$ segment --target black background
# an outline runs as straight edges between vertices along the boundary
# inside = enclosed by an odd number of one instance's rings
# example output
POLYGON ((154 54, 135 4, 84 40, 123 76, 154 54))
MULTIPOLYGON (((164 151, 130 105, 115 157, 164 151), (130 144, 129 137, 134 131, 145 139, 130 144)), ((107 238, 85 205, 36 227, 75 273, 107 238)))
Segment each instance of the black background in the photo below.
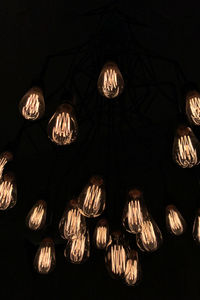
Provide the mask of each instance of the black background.
MULTIPOLYGON (((182 99, 179 94, 183 80, 179 78, 179 73, 169 61, 157 59, 160 56, 177 61, 181 66, 188 79, 199 83, 200 53, 199 31, 200 27, 198 2, 166 1, 116 1, 117 7, 132 23, 131 27, 134 33, 134 39, 123 20, 115 17, 114 13, 106 14, 104 19, 99 23, 100 14, 86 14, 86 12, 103 6, 110 1, 24 1, 1 2, 0 30, 1 34, 1 83, 0 136, 2 149, 9 142, 15 139, 23 123, 18 110, 19 100, 40 71, 47 55, 71 48, 80 49, 74 62, 73 86, 77 95, 77 112, 80 130, 78 141, 73 145, 62 149, 52 146, 46 135, 46 124, 59 103, 60 88, 53 97, 47 97, 59 87, 68 73, 74 54, 52 60, 45 77, 47 101, 45 118, 24 129, 17 141, 15 168, 18 186, 18 203, 11 211, 0 213, 0 295, 2 299, 104 299, 199 299, 200 293, 199 275, 200 269, 200 250, 191 238, 192 225, 199 198, 199 190, 197 182, 198 168, 190 170, 179 169, 172 161, 171 154, 174 127, 177 113, 177 99, 182 99), (135 184, 141 184, 144 188, 147 205, 163 233, 164 243, 160 250, 152 254, 139 253, 143 271, 143 281, 135 288, 126 287, 123 283, 111 279, 105 269, 103 254, 92 248, 90 260, 83 265, 78 266, 65 262, 63 255, 64 245, 57 235, 57 225, 67 201, 73 196, 78 194, 89 177, 95 173, 103 174, 108 192, 106 213, 112 228, 120 228, 121 217, 128 187, 135 184), (38 245, 45 232, 35 234, 28 232, 24 224, 25 216, 33 204, 46 189, 47 184, 49 209, 53 211, 51 234, 56 242, 57 266, 54 272, 48 276, 39 276, 33 271, 32 262, 38 245), (106 100, 99 96, 95 87, 99 73, 106 57, 105 48, 111 49, 119 65, 125 80, 125 90, 122 96, 115 101, 106 100), (172 237, 166 232, 164 217, 166 203, 174 203, 180 209, 188 224, 187 232, 181 237, 172 237), (145 53, 151 53, 154 57, 151 61, 156 74, 154 78, 143 68, 150 65, 145 53), (96 48, 91 41, 84 48, 78 47, 90 39, 97 41, 96 48), (139 54, 145 54, 138 65, 133 64, 139 54), (147 83, 154 83, 156 87, 145 88, 147 83), (127 45, 133 49, 132 54, 127 54, 127 45), (134 110, 135 105, 141 101, 140 105, 134 110), (85 89, 89 83, 89 91, 85 89)), ((91 236, 96 221, 90 222, 91 236)), ((200 136, 198 128, 194 128, 196 135, 200 136)), ((133 244, 135 238, 128 236, 133 244)))

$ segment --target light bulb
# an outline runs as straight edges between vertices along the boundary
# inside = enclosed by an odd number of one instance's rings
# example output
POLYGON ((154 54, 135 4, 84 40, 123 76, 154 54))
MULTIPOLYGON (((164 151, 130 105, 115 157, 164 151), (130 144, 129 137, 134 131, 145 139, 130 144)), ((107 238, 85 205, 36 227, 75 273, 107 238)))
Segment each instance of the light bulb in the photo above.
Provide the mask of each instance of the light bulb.
POLYGON ((137 251, 133 250, 131 250, 128 255, 127 262, 126 261, 125 278, 125 283, 130 286, 134 286, 140 282, 141 278, 141 267, 139 262, 138 255, 137 251))
POLYGON ((84 234, 82 234, 82 233, 77 236, 72 236, 72 238, 68 240, 66 247, 64 251, 64 256, 72 263, 76 264, 80 264, 84 262, 89 258, 90 254, 90 242, 89 231, 85 231, 87 232, 84 234))
POLYGON ((47 128, 49 138, 55 143, 58 145, 68 145, 75 141, 77 137, 78 131, 78 127, 73 107, 70 104, 66 103, 59 106, 54 114, 50 120, 48 124, 48 130, 47 128))
POLYGON ((198 125, 200 125, 200 94, 196 91, 195 90, 188 92, 188 94, 186 96, 186 113, 189 120, 191 124, 198 125))
POLYGON ((129 191, 128 195, 128 199, 125 205, 123 213, 123 225, 127 231, 135 234, 141 231, 143 220, 146 214, 147 214, 147 210, 144 203, 143 196, 142 192, 139 189, 135 188, 129 191))
POLYGON ((17 199, 17 188, 14 175, 12 173, 8 173, 3 176, 0 182, 0 210, 4 210, 12 208, 16 203, 17 199))
POLYGON ((124 278, 125 274, 126 266, 128 251, 129 250, 125 242, 124 237, 121 233, 117 231, 118 232, 113 232, 111 235, 111 241, 107 247, 106 251, 105 260, 106 266, 111 276, 115 279, 124 278))
POLYGON ((161 245, 163 240, 161 231, 160 230, 156 223, 153 219, 149 213, 148 216, 143 220, 141 232, 136 235, 136 241, 137 245, 140 249, 142 251, 152 252, 157 250, 161 245))
POLYGON ((123 90, 124 86, 124 81, 121 73, 116 63, 112 62, 107 62, 103 67, 99 76, 97 86, 98 84, 98 89, 101 95, 102 94, 104 97, 109 98, 114 98, 121 94, 123 90))
POLYGON ((69 201, 68 205, 65 210, 59 224, 59 228, 61 236, 63 239, 67 239, 71 238, 75 236, 77 237, 80 234, 84 234, 86 231, 86 223, 85 218, 80 212, 77 205, 77 201, 74 199, 70 201, 69 201))
POLYGON ((31 209, 28 214, 26 218, 26 224, 29 228, 30 229, 36 231, 34 230, 39 230, 43 228, 45 224, 46 220, 47 205, 45 201, 44 200, 40 200, 36 202, 36 203, 31 209))
POLYGON ((197 212, 197 214, 196 214, 193 226, 193 232, 192 232, 194 240, 195 240, 197 244, 200 244, 200 208, 197 212))
POLYGON ((98 176, 92 176, 89 181, 89 183, 88 183, 80 194, 78 198, 78 206, 82 214, 87 217, 98 217, 104 211, 105 207, 106 194, 105 191, 104 182, 102 178, 98 176))
POLYGON ((183 168, 190 168, 194 166, 199 164, 200 160, 200 146, 199 142, 193 132, 191 128, 184 125, 180 125, 177 129, 174 140, 173 149, 173 156, 174 160, 177 164, 183 168))
POLYGON ((108 244, 110 239, 109 232, 109 228, 107 220, 103 219, 102 219, 100 220, 99 220, 96 226, 94 233, 94 242, 97 248, 100 249, 104 249, 106 248, 108 244))
POLYGON ((45 105, 43 93, 42 89, 38 87, 32 87, 32 88, 28 90, 28 92, 24 95, 19 104, 19 108, 20 112, 25 119, 31 120, 35 120, 40 119, 43 115, 45 111, 45 105))
POLYGON ((34 261, 34 267, 38 273, 43 274, 47 274, 52 271, 55 267, 56 263, 55 249, 53 241, 51 238, 47 238, 43 239, 37 251, 34 261))
POLYGON ((186 224, 184 219, 181 214, 178 210, 174 205, 168 205, 166 208, 166 225, 169 232, 175 235, 180 235, 184 232, 186 228, 186 224))
POLYGON ((13 156, 11 152, 6 151, 0 154, 0 179, 1 179, 3 174, 4 168, 7 163, 8 162, 12 160, 13 158, 13 156))

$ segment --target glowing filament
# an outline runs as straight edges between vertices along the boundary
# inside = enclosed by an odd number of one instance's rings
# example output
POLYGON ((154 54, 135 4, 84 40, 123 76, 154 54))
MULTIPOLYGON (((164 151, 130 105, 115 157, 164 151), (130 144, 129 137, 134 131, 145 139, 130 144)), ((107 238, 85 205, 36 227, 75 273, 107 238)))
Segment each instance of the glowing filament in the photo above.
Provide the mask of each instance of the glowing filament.
POLYGON ((52 260, 52 258, 51 247, 46 246, 46 247, 41 248, 38 260, 37 268, 39 272, 39 273, 43 273, 44 274, 49 272, 51 268, 52 260))
POLYGON ((111 269, 113 273, 117 275, 121 275, 125 272, 126 266, 126 253, 124 247, 121 245, 114 245, 112 246, 111 247, 111 269))
POLYGON ((177 212, 176 211, 171 209, 169 212, 168 219, 169 217, 169 225, 172 232, 176 235, 182 234, 184 230, 183 224, 182 223, 177 212))
POLYGON ((195 240, 199 243, 200 241, 200 216, 197 216, 194 223, 193 228, 193 236, 195 240))
POLYGON ((138 262, 136 259, 132 260, 133 259, 128 259, 127 261, 125 273, 125 280, 129 285, 133 285, 137 282, 138 278, 138 262))
POLYGON ((102 89, 105 96, 109 98, 110 98, 111 94, 113 98, 117 96, 118 96, 119 92, 119 88, 117 80, 117 74, 115 70, 111 69, 107 69, 104 73, 104 77, 102 89))
POLYGON ((130 230, 134 233, 135 233, 139 232, 141 230, 141 226, 143 221, 143 216, 141 210, 140 202, 137 200, 136 200, 128 203, 128 223, 130 230), (137 232, 136 232, 136 228, 137 228, 137 232))
POLYGON ((190 167, 191 167, 197 164, 198 161, 197 156, 197 152, 194 148, 192 144, 191 139, 189 135, 183 135, 185 136, 181 136, 178 140, 178 147, 177 160, 178 164, 182 166, 183 168, 190 167))
POLYGON ((86 236, 82 234, 77 237, 74 237, 72 240, 72 242, 70 252, 70 260, 75 263, 80 263, 83 259, 85 250, 86 236))
POLYGON ((78 209, 71 209, 68 213, 64 226, 64 234, 65 238, 67 238, 71 236, 76 236, 80 233, 81 227, 81 215, 78 209))
POLYGON ((28 98, 26 104, 23 106, 22 111, 22 115, 23 115, 25 119, 30 119, 34 120, 38 118, 39 116, 39 106, 40 108, 39 95, 37 94, 31 94, 28 98))
POLYGON ((96 236, 96 246, 99 248, 105 248, 107 245, 107 228, 103 226, 99 226, 97 229, 96 236))
POLYGON ((151 221, 147 220, 145 221, 144 221, 142 225, 141 238, 144 248, 148 251, 149 249, 154 250, 156 250, 158 246, 157 240, 153 225, 151 221))
POLYGON ((10 205, 12 198, 13 185, 12 183, 7 181, 3 181, 0 185, 0 209, 3 210, 7 209, 10 205))
POLYGON ((0 160, 0 179, 1 179, 3 172, 5 166, 8 161, 5 157, 2 157, 0 160))
POLYGON ((45 211, 44 205, 40 204, 39 205, 35 207, 31 215, 28 223, 29 227, 30 228, 36 230, 40 227, 41 223, 42 222, 45 211))
POLYGON ((190 113, 190 117, 192 120, 194 124, 199 125, 200 125, 200 98, 198 97, 193 97, 189 99, 190 113))
POLYGON ((73 131, 71 128, 71 122, 69 113, 61 112, 63 113, 59 113, 56 119, 56 123, 54 127, 53 128, 52 134, 52 138, 55 143, 62 144, 70 144, 72 140, 72 137, 73 131))
POLYGON ((101 204, 101 189, 100 187, 96 185, 93 185, 88 187, 84 202, 83 207, 83 211, 88 214, 92 214, 94 215, 98 214, 101 204))

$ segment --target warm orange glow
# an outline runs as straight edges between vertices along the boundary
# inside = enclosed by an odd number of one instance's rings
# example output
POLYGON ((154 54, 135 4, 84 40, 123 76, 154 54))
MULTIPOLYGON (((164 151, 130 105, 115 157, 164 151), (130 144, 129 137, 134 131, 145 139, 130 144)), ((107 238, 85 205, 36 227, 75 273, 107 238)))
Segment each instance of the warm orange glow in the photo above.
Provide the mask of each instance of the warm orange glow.
POLYGON ((111 245, 110 253, 111 257, 110 256, 111 262, 111 269, 113 273, 117 275, 121 275, 125 272, 126 266, 126 253, 124 247, 121 245, 111 245))
POLYGON ((44 274, 49 272, 51 268, 52 258, 52 251, 50 246, 45 246, 47 247, 43 247, 40 249, 40 253, 38 258, 38 262, 37 266, 38 270, 39 273, 43 273, 44 274))
POLYGON ((5 166, 8 161, 6 157, 2 157, 0 160, 0 179, 1 179, 3 172, 5 166))
POLYGON ((183 224, 182 223, 177 212, 175 210, 171 209, 169 212, 168 216, 169 220, 169 225, 171 229, 171 231, 175 234, 182 234, 184 230, 183 224))
POLYGON ((183 167, 191 167, 197 164, 198 161, 197 156, 197 152, 194 148, 192 144, 191 139, 189 135, 185 135, 178 138, 178 147, 177 160, 178 164, 182 166, 183 167))
POLYGON ((88 187, 85 199, 83 206, 83 209, 86 211, 90 211, 92 210, 94 215, 95 214, 98 213, 101 204, 100 200, 101 196, 101 189, 100 187, 96 185, 93 185, 88 187))
POLYGON ((43 203, 39 203, 33 210, 33 211, 29 218, 28 225, 30 229, 35 230, 39 229, 41 225, 42 221, 44 217, 46 207, 45 207, 43 203))
POLYGON ((34 120, 38 119, 39 115, 40 102, 39 101, 39 95, 34 93, 32 95, 31 93, 27 100, 25 104, 22 109, 22 115, 23 115, 25 119, 30 119, 34 120))
POLYGON ((156 250, 158 247, 156 235, 152 222, 149 220, 145 220, 142 225, 141 238, 143 245, 146 250, 150 248, 148 247, 151 246, 151 248, 156 250))
POLYGON ((72 240, 70 252, 70 260, 75 263, 79 263, 82 262, 84 256, 85 250, 86 236, 83 234, 82 234, 77 237, 73 237, 72 240))
POLYGON ((107 69, 104 73, 104 77, 102 89, 105 96, 109 98, 112 93, 112 98, 117 97, 119 94, 119 88, 117 79, 117 75, 116 71, 111 68, 112 69, 107 69))
POLYGON ((64 224, 64 237, 67 238, 71 236, 77 236, 81 231, 81 219, 82 217, 78 209, 74 208, 76 209, 73 209, 69 210, 64 224))
POLYGON ((128 285, 135 285, 138 279, 138 262, 135 258, 134 260, 132 259, 128 259, 127 261, 125 273, 125 280, 128 285))
POLYGON ((128 204, 128 222, 129 228, 132 230, 136 226, 138 230, 137 231, 138 233, 141 229, 141 228, 143 220, 143 215, 141 210, 140 201, 136 200, 132 201, 131 200, 128 204))
POLYGON ((0 209, 3 210, 7 209, 10 206, 12 199, 13 183, 9 181, 5 181, 7 180, 3 181, 2 182, 0 185, 0 209))
POLYGON ((71 122, 69 113, 62 112, 61 114, 60 112, 56 118, 56 123, 54 127, 53 128, 52 134, 52 138, 54 142, 60 144, 61 139, 62 141, 62 143, 65 144, 69 144, 71 143, 73 131, 71 129, 71 122))
POLYGON ((97 228, 96 237, 96 244, 97 248, 105 248, 107 246, 108 236, 107 227, 102 226, 98 226, 97 228))

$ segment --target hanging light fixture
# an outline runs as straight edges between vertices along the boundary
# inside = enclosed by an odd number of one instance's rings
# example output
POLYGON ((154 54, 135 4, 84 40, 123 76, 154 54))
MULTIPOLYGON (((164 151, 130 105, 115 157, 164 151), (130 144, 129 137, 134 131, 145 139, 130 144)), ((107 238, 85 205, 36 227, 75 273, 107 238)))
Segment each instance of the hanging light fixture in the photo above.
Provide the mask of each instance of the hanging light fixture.
POLYGON ((47 238, 43 239, 37 251, 34 261, 34 267, 37 272, 41 274, 47 274, 49 273, 55 268, 56 262, 55 250, 53 240, 50 238, 47 238))
POLYGON ((95 246, 99 249, 105 249, 107 246, 110 240, 109 230, 109 226, 107 220, 105 219, 100 219, 97 224, 94 233, 94 242, 95 246))
POLYGON ((191 128, 184 125, 179 125, 176 131, 173 147, 173 158, 176 163, 183 168, 190 168, 194 166, 199 164, 200 160, 200 146, 199 142, 193 132, 191 128))
POLYGON ((186 228, 186 223, 184 219, 178 209, 173 205, 168 205, 166 208, 166 225, 169 232, 175 235, 179 235, 183 234, 186 228))
POLYGON ((138 255, 137 251, 133 250, 130 250, 130 251, 127 258, 125 273, 125 279, 124 277, 125 283, 129 286, 133 286, 137 285, 140 282, 141 278, 141 267, 139 262, 138 255))
POLYGON ((21 114, 25 119, 30 120, 35 120, 40 119, 43 115, 45 111, 45 105, 43 92, 41 88, 37 86, 35 86, 33 87, 27 91, 28 92, 24 95, 19 104, 19 109, 21 114))
POLYGON ((191 124, 196 125, 200 125, 200 93, 195 90, 191 90, 193 91, 189 91, 186 96, 186 113, 189 120, 191 124))
POLYGON ((28 228, 35 231, 38 230, 42 229, 44 227, 46 220, 47 209, 47 205, 45 201, 44 200, 40 200, 36 202, 36 203, 31 209, 28 214, 26 218, 26 224, 28 228))
POLYGON ((115 98, 121 94, 123 90, 124 86, 124 81, 121 73, 116 63, 112 62, 107 62, 103 67, 99 76, 98 83, 97 82, 99 92, 105 97, 110 99, 115 98))
POLYGON ((77 121, 75 115, 74 110, 71 104, 67 103, 64 103, 59 106, 54 114, 50 120, 48 124, 48 128, 47 129, 48 135, 51 140, 58 145, 68 145, 72 143, 76 140, 78 132, 78 128, 77 121))
POLYGON ((17 198, 17 188, 15 180, 15 177, 13 173, 6 173, 2 178, 0 182, 0 210, 6 210, 11 208, 16 204, 17 198))
POLYGON ((78 206, 80 210, 81 213, 85 216, 90 218, 93 217, 98 217, 104 211, 105 207, 106 195, 105 190, 104 183, 103 179, 99 176, 92 176, 89 181, 89 183, 85 186, 83 190, 80 194, 78 198, 78 206))

